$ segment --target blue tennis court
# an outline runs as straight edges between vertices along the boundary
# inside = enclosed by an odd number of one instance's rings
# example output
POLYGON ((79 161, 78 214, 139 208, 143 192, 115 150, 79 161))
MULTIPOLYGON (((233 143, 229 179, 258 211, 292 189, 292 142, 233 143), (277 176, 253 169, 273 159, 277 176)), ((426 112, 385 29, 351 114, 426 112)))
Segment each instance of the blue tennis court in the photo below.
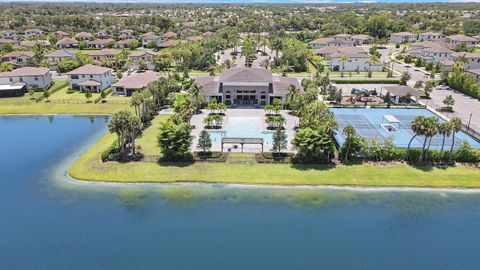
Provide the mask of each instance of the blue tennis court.
MULTIPOLYGON (((345 138, 342 132, 343 128, 348 125, 354 126, 358 135, 370 139, 376 138, 382 143, 386 137, 392 137, 394 142, 397 147, 406 148, 410 140, 414 134, 411 128, 411 122, 416 116, 421 115, 429 117, 433 116, 438 118, 440 123, 445 121, 433 113, 426 109, 387 109, 347 108, 331 108, 339 125, 335 138, 340 145, 343 144, 345 138), (394 128, 389 130, 388 119, 395 121, 394 128)), ((480 143, 460 130, 455 136, 455 148, 461 146, 464 141, 468 141, 473 148, 480 148, 480 143)), ((430 149, 441 149, 442 136, 437 135, 432 138, 430 149)), ((412 142, 411 147, 417 148, 421 148, 424 140, 424 136, 417 136, 412 142)), ((450 149, 452 138, 447 137, 445 141, 445 148, 450 149)))

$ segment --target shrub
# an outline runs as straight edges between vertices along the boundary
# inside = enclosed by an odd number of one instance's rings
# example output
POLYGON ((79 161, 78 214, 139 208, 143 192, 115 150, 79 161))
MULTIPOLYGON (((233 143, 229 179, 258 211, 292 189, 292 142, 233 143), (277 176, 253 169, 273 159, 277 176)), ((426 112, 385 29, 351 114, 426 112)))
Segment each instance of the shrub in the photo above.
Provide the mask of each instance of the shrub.
POLYGON ((116 156, 118 155, 118 145, 117 141, 114 141, 110 146, 101 153, 101 158, 102 162, 110 161, 111 160, 116 160, 116 156))
POLYGON ((399 80, 383 79, 364 80, 364 79, 351 79, 347 80, 331 80, 337 84, 399 84, 400 82, 399 80))

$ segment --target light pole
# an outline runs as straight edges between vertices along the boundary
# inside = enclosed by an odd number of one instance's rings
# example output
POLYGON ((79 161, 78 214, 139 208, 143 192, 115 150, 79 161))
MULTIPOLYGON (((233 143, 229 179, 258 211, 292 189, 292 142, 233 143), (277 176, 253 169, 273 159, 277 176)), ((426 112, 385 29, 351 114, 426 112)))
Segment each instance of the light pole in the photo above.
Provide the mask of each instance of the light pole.
POLYGON ((470 125, 472 116, 472 112, 469 117, 468 125, 467 126, 467 134, 469 131, 470 125))

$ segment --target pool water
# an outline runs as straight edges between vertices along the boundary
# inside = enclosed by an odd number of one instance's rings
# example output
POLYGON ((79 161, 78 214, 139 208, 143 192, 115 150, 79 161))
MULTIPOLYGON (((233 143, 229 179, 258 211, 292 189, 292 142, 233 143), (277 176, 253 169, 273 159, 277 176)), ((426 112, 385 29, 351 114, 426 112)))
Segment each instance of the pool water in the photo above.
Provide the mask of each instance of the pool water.
MULTIPOLYGON (((441 123, 445 121, 427 109, 387 109, 373 108, 369 109, 365 108, 331 108, 339 125, 338 131, 334 134, 337 141, 341 146, 345 139, 342 131, 345 126, 350 125, 354 126, 358 134, 363 137, 370 139, 375 138, 382 142, 386 138, 390 136, 397 147, 406 148, 410 140, 414 134, 411 128, 411 122, 416 116, 421 115, 428 117, 437 117, 441 123), (396 131, 389 131, 381 125, 389 123, 383 118, 386 115, 392 115, 401 123, 393 125, 399 129, 396 131)), ((480 143, 465 133, 461 131, 455 134, 455 148, 461 146, 465 140, 474 148, 480 148, 480 143)), ((431 141, 430 149, 441 149, 442 140, 442 136, 437 134, 431 141)), ((417 136, 412 142, 411 147, 416 148, 421 148, 424 140, 424 136, 417 136)), ((446 137, 444 149, 449 149, 452 141, 452 137, 446 137)))
POLYGON ((328 189, 310 190, 306 189, 244 188, 215 185, 125 185, 77 182, 64 175, 69 163, 101 137, 107 130, 107 117, 42 116, 38 117, 0 117, 0 269, 16 270, 35 269, 61 270, 92 269, 173 269, 177 270, 198 269, 222 270, 265 269, 289 270, 294 269, 349 269, 368 270, 375 269, 404 270, 411 269, 434 270, 477 270, 480 263, 480 193, 471 192, 417 191, 361 191, 328 189))
POLYGON ((272 140, 273 132, 263 132, 261 118, 257 117, 229 117, 227 125, 225 131, 210 131, 211 138, 213 144, 220 144, 222 136, 223 137, 248 138, 263 138, 265 146, 272 145, 272 140))

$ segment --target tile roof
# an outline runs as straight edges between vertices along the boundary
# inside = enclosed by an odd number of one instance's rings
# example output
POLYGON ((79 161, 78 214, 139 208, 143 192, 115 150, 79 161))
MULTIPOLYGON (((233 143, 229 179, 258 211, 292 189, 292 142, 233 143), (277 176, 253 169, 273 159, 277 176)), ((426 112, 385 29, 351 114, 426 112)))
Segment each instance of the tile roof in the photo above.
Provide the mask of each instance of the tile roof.
POLYGON ((29 51, 12 51, 2 56, 2 58, 17 58, 22 56, 33 57, 34 55, 34 53, 29 51))
POLYGON ((11 71, 6 72, 2 72, 0 73, 0 77, 23 76, 41 76, 46 74, 50 71, 49 70, 48 68, 26 67, 22 67, 11 71))
POLYGON ((110 71, 111 73, 112 69, 104 67, 94 65, 90 64, 88 64, 78 68, 67 73, 67 75, 97 75, 105 73, 109 71, 110 71))
POLYGON ((69 45, 76 44, 80 43, 76 40, 71 38, 65 37, 67 38, 63 38, 58 41, 57 40, 57 45, 69 45))
POLYGON ((263 68, 239 67, 235 67, 237 68, 233 68, 225 70, 220 77, 220 82, 272 82, 272 73, 270 70, 263 68))
POLYGON ((146 72, 142 73, 134 73, 128 76, 124 77, 116 83, 111 86, 116 87, 121 87, 129 89, 140 89, 144 88, 151 82, 158 80, 160 76, 160 74, 155 72, 146 72))
POLYGON ((56 50, 51 52, 44 56, 49 57, 71 57, 75 56, 75 54, 74 52, 70 52, 65 50, 56 50))

